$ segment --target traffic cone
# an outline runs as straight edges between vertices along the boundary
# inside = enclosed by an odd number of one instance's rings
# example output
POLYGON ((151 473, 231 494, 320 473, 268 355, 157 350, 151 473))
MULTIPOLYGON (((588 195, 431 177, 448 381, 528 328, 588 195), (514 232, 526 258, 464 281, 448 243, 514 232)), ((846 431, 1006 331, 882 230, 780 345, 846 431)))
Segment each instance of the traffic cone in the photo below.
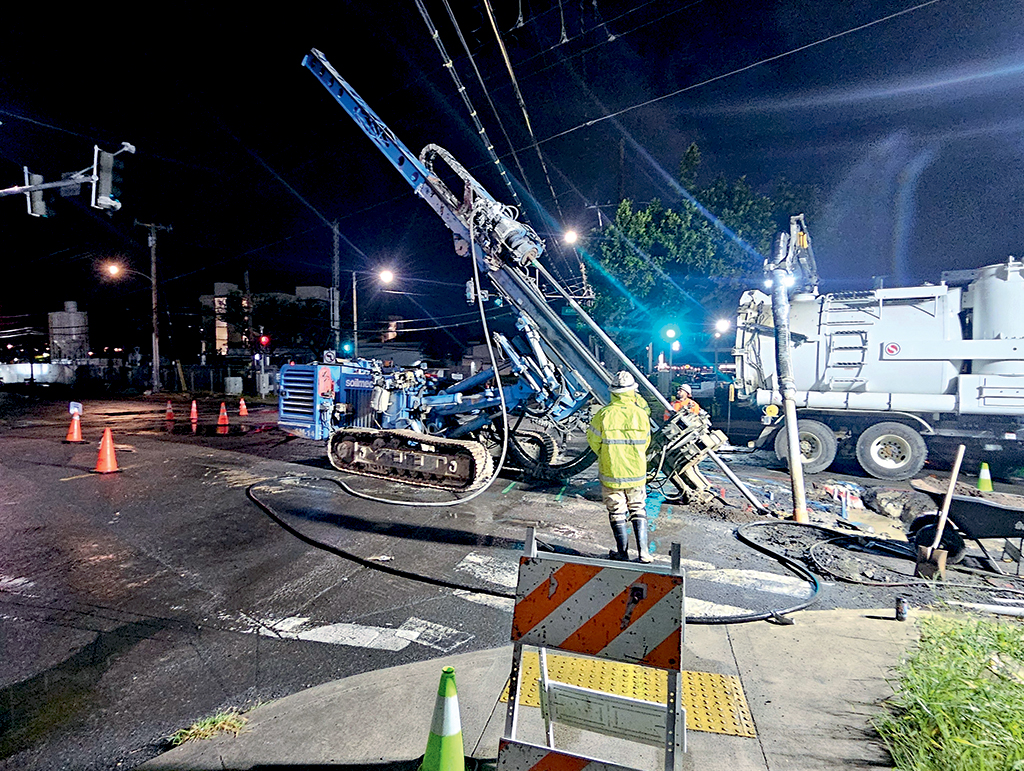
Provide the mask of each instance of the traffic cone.
POLYGON ((166 421, 173 421, 175 418, 171 400, 167 401, 166 416, 166 421))
POLYGON ((78 412, 73 412, 71 422, 64 443, 84 443, 81 432, 80 417, 78 412))
POLYGON ((107 427, 104 431, 99 450, 97 466, 92 472, 103 474, 118 472, 120 471, 117 465, 111 430, 107 427))
POLYGON ((987 463, 983 462, 980 469, 977 485, 977 490, 982 491, 993 491, 992 481, 989 467, 987 463))
POLYGON ((450 666, 443 668, 426 750, 419 771, 465 771, 465 758, 455 679, 454 668, 450 666))
POLYGON ((241 397, 239 407, 239 417, 248 417, 248 411, 243 397, 242 399, 241 397))
POLYGON ((194 399, 191 404, 190 421, 194 423, 198 421, 198 416, 197 405, 194 399))
POLYGON ((220 413, 218 419, 217 426, 227 426, 229 423, 228 414, 227 416, 226 406, 223 401, 220 408, 220 413))

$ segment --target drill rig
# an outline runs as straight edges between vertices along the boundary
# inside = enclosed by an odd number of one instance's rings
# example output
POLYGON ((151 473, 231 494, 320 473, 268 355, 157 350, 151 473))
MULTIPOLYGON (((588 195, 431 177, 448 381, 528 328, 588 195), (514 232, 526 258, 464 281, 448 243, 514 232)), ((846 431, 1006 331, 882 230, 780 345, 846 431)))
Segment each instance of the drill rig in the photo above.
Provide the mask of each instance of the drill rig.
MULTIPOLYGON (((469 492, 487 483, 494 470, 492 455, 506 431, 511 459, 534 475, 552 479, 565 478, 589 466, 595 460, 584 439, 592 408, 608 403, 614 371, 628 369, 649 397, 670 410, 667 401, 540 261, 545 243, 530 226, 519 221, 517 210, 496 200, 449 152, 432 143, 417 155, 411 152, 315 48, 302 61, 418 195, 438 214, 453 236, 455 252, 474 261, 476 273, 488 279, 501 299, 517 310, 515 340, 496 333, 493 339, 509 369, 499 380, 491 368, 445 388, 430 379, 423 367, 385 369, 380 362, 361 360, 284 366, 280 374, 280 427, 290 433, 327 442, 329 460, 338 470, 422 486, 469 492), (605 348, 614 368, 610 372, 573 330, 547 297, 552 291, 562 307, 568 306, 605 348), (457 195, 443 180, 440 173, 463 184, 457 195)), ((711 457, 758 510, 765 510, 714 452, 727 441, 723 433, 711 428, 708 415, 682 411, 660 426, 654 422, 649 464, 651 480, 662 473, 678 491, 678 498, 693 502, 711 499, 710 486, 697 464, 711 457)))

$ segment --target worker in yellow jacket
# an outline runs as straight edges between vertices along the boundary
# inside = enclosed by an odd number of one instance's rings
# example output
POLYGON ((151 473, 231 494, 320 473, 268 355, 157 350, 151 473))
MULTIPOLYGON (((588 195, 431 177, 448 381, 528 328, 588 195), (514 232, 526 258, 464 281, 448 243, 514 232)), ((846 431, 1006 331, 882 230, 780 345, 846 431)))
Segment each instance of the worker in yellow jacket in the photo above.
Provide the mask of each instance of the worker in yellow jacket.
POLYGON ((637 382, 628 371, 617 372, 611 388, 610 402, 596 413, 588 430, 587 437, 589 445, 598 457, 598 467, 603 499, 608 511, 616 548, 608 554, 610 559, 628 561, 629 538, 627 522, 632 522, 640 562, 651 562, 648 544, 648 526, 646 510, 647 450, 651 440, 649 406, 639 396, 637 382))

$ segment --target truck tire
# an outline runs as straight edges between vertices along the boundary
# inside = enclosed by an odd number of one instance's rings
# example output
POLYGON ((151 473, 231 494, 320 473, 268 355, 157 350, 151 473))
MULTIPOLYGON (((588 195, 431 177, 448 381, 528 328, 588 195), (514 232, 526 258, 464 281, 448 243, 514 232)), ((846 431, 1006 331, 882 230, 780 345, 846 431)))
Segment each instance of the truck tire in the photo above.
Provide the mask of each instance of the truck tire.
MULTIPOLYGON (((826 425, 818 421, 799 419, 798 426, 800 447, 803 458, 803 469, 805 473, 818 473, 828 468, 835 459, 837 451, 837 442, 834 432, 826 425)), ((775 440, 775 452, 780 461, 788 461, 788 441, 785 426, 777 432, 775 440)))
POLYGON ((856 446, 856 457, 863 470, 872 477, 889 481, 901 481, 911 478, 923 468, 927 455, 927 448, 923 438, 917 431, 903 424, 894 422, 883 422, 869 426, 858 438, 856 446))

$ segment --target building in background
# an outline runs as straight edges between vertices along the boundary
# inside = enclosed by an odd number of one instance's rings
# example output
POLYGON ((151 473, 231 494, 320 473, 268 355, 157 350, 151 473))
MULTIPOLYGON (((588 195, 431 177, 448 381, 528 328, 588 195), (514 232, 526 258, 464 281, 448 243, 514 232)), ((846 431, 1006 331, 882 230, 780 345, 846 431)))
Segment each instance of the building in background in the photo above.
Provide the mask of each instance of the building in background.
POLYGON ((86 363, 89 358, 89 334, 88 313, 78 310, 77 301, 66 301, 64 305, 64 310, 48 313, 50 363, 71 364, 86 363))

